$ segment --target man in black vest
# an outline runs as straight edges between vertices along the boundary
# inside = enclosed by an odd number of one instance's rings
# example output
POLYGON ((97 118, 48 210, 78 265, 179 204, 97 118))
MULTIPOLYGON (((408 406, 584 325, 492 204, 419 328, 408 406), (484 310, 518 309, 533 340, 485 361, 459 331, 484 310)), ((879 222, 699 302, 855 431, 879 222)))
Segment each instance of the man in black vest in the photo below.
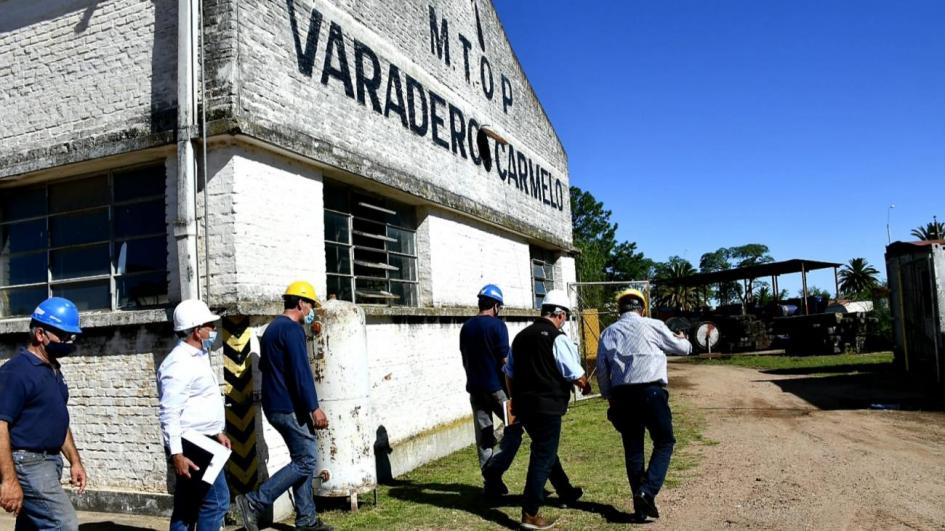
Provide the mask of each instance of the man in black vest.
POLYGON ((514 412, 531 438, 531 452, 523 496, 522 529, 546 529, 553 526, 555 519, 546 519, 538 514, 543 500, 545 483, 550 479, 561 500, 566 503, 573 503, 583 494, 583 490, 572 486, 557 456, 562 420, 567 408, 573 386, 578 385, 586 396, 592 390, 580 364, 576 346, 560 329, 568 319, 571 304, 563 290, 551 290, 545 296, 541 309, 541 317, 517 335, 512 344, 512 352, 504 369, 508 379, 514 412))

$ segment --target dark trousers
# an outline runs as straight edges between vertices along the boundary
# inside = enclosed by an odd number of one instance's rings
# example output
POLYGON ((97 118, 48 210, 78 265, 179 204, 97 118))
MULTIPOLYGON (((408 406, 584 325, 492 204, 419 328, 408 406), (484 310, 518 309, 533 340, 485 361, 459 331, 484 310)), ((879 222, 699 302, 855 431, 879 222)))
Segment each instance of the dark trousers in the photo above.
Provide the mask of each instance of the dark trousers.
POLYGON ((608 418, 621 435, 625 452, 625 463, 629 482, 634 495, 645 493, 655 497, 663 485, 670 462, 675 442, 672 424, 672 416, 668 401, 668 392, 663 386, 655 384, 617 386, 613 389, 610 398, 611 406, 608 412, 608 418), (644 468, 644 430, 649 431, 653 444, 653 448, 648 467, 644 468))
POLYGON ((502 419, 504 415, 504 401, 508 400, 504 390, 499 390, 492 393, 470 393, 470 400, 473 412, 474 428, 480 467, 483 476, 487 479, 500 479, 510 466, 520 446, 522 438, 522 427, 520 423, 516 423, 510 426, 504 426, 501 442, 496 440, 493 414, 502 419))
POLYGON ((536 515, 544 500, 544 487, 546 482, 550 480, 556 492, 560 495, 573 489, 572 485, 561 464, 557 454, 560 439, 562 419, 559 415, 532 415, 520 416, 520 420, 531 440, 531 451, 523 496, 523 510, 530 515, 536 515))

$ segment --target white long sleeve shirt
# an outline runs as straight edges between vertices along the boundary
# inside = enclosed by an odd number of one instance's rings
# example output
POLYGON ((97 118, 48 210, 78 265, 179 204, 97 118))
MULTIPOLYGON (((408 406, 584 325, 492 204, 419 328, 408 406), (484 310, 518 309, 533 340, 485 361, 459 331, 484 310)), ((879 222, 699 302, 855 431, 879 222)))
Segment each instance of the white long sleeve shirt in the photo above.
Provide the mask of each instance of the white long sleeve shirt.
POLYGON ((641 316, 634 312, 626 312, 618 320, 603 331, 599 339, 597 358, 597 371, 599 387, 602 396, 607 397, 614 386, 657 382, 668 383, 666 354, 687 355, 692 352, 692 345, 687 339, 676 337, 662 321, 641 316))
POLYGON ((156 373, 160 403, 160 411, 159 416, 164 444, 172 454, 182 453, 181 435, 186 431, 193 430, 199 433, 212 436, 223 432, 225 428, 225 414, 224 401, 207 352, 180 341, 165 359, 156 373))

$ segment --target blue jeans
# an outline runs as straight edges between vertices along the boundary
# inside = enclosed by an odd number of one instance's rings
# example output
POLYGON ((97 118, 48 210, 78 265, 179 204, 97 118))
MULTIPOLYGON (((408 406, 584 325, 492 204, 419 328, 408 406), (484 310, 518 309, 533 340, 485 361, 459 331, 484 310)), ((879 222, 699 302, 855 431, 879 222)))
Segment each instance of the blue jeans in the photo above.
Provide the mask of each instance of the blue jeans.
POLYGON ((229 507, 229 491, 225 475, 222 471, 212 485, 197 479, 188 479, 178 475, 174 496, 174 508, 171 518, 169 531, 219 531, 229 507))
POLYGON ((521 423, 517 423, 510 426, 504 426, 502 439, 498 443, 498 450, 494 449, 497 443, 494 431, 493 413, 501 419, 504 415, 503 401, 508 400, 504 390, 499 390, 492 393, 470 393, 470 401, 473 412, 475 435, 480 466, 483 476, 488 479, 499 479, 510 466, 521 444, 523 429, 521 423))
POLYGON ((316 442, 314 434, 308 423, 299 421, 294 413, 274 413, 268 416, 268 422, 282 435, 290 454, 291 462, 273 475, 255 491, 246 494, 246 498, 257 513, 269 506, 280 496, 291 487, 294 495, 296 514, 296 527, 316 525, 317 517, 312 484, 316 463, 316 442))
POLYGON ((61 455, 49 455, 21 450, 13 451, 13 457, 16 474, 24 495, 22 509, 16 520, 15 531, 47 530, 74 531, 78 530, 78 522, 75 510, 63 489, 60 482, 63 466, 63 461, 61 455))
POLYGON ((521 422, 531 439, 531 451, 523 496, 523 508, 526 513, 533 516, 537 514, 544 499, 544 486, 549 479, 558 495, 573 489, 557 455, 561 430, 561 416, 555 415, 532 415, 524 416, 520 415, 521 422))
POLYGON ((675 442, 672 424, 672 416, 668 401, 668 391, 658 384, 617 386, 613 389, 611 397, 611 407, 608 411, 608 417, 615 427, 621 433, 625 454, 625 464, 632 493, 636 495, 644 493, 655 497, 662 487, 670 462, 675 442), (653 444, 653 448, 648 467, 644 468, 644 430, 649 431, 653 444))

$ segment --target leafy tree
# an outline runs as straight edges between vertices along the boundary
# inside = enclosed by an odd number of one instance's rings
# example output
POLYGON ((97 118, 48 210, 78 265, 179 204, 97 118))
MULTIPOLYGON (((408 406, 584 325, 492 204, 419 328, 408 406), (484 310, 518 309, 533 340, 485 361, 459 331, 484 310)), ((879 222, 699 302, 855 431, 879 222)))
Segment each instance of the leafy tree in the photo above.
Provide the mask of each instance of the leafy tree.
MULTIPOLYGON (((813 297, 819 296, 827 300, 829 300, 833 298, 831 293, 828 291, 815 286, 808 286, 808 296, 813 297)), ((803 299, 803 287, 797 291, 797 297, 803 299)))
POLYGON ((658 305, 668 307, 676 310, 691 311, 699 305, 699 291, 697 287, 677 285, 671 282, 672 281, 690 276, 697 272, 694 266, 687 260, 678 256, 671 256, 667 262, 659 263, 654 266, 656 281, 671 281, 666 283, 658 282, 654 297, 658 305))
MULTIPOLYGON (((707 272, 721 271, 775 261, 769 254, 769 249, 765 244, 750 243, 743 245, 724 248, 703 254, 700 260, 700 272, 707 272)), ((760 284, 756 285, 755 279, 748 279, 745 285, 735 282, 725 282, 718 286, 712 286, 710 295, 722 304, 726 304, 738 300, 744 304, 751 304, 755 297, 756 289, 760 284)))
MULTIPOLYGON (((612 212, 604 207, 591 193, 572 186, 570 190, 574 245, 582 251, 576 260, 577 279, 582 282, 643 280, 652 276, 653 262, 647 258, 638 250, 635 242, 618 242, 616 238, 617 224, 611 222, 612 212)), ((609 298, 609 291, 601 287, 590 286, 582 290, 581 297, 583 304, 592 307, 603 307, 609 298)))
POLYGON ((920 240, 937 240, 945 238, 945 223, 939 222, 933 216, 933 221, 924 226, 920 226, 912 230, 910 234, 914 237, 920 240))
POLYGON ((871 289, 878 286, 878 278, 879 272, 876 268, 869 264, 865 258, 853 258, 839 270, 840 289, 843 294, 858 300, 872 300, 871 289))

